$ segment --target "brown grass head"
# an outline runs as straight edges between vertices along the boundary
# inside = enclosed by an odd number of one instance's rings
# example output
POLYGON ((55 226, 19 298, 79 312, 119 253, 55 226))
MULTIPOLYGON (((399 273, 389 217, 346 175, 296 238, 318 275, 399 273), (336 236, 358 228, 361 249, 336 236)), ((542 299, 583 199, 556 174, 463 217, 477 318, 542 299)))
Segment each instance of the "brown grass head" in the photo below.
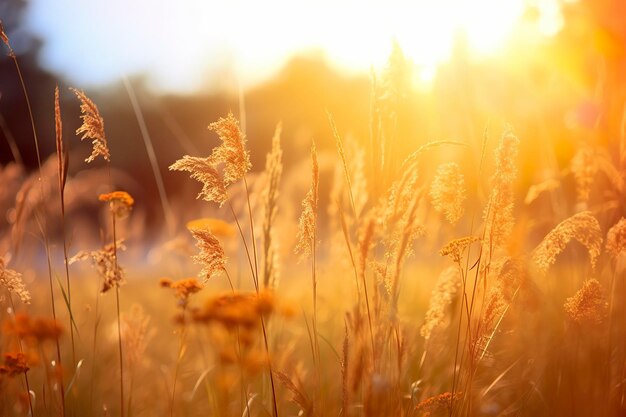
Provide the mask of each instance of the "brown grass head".
POLYGON ((298 241, 295 249, 296 253, 300 253, 302 257, 307 257, 311 255, 315 245, 315 231, 317 220, 318 188, 319 188, 319 168, 315 143, 313 142, 311 149, 312 173, 311 187, 302 203, 303 210, 299 220, 298 241))
POLYGON ((200 273, 204 278, 204 282, 208 281, 211 277, 220 273, 225 269, 226 257, 223 249, 220 243, 213 233, 207 229, 191 229, 190 232, 196 240, 196 245, 200 251, 200 253, 192 258, 197 263, 201 264, 203 267, 200 273))
POLYGON ((457 223, 464 213, 464 204, 466 197, 465 180, 458 164, 451 162, 439 166, 431 186, 430 193, 433 206, 438 212, 443 214, 448 221, 453 225, 457 223))
POLYGON ((216 122, 209 124, 208 129, 217 133, 222 142, 222 144, 213 150, 210 160, 215 164, 224 163, 224 182, 228 185, 242 179, 251 167, 250 157, 245 145, 247 140, 240 128, 238 120, 230 112, 226 118, 221 118, 216 122))
POLYGON ((69 159, 69 155, 66 149, 65 149, 62 137, 62 122, 60 104, 59 91, 58 84, 55 88, 55 129, 56 147, 59 172, 59 189, 61 193, 63 193, 67 178, 69 159))
POLYGON ((76 134, 81 135, 81 141, 85 139, 91 139, 93 147, 92 154, 84 160, 88 163, 93 161, 100 155, 106 162, 110 162, 110 153, 104 129, 104 122, 95 103, 82 91, 74 88, 70 88, 81 102, 80 108, 81 112, 82 125, 76 130, 76 134))
POLYGON ((4 29, 4 27, 1 20, 0 21, 0 39, 4 42, 7 47, 9 52, 8 53, 10 57, 15 58, 15 54, 10 44, 9 38, 4 29))
POLYGON ((588 279, 583 286, 574 296, 567 299, 564 305, 565 312, 571 321, 579 325, 596 325, 602 323, 608 314, 608 304, 601 284, 595 279, 588 279))
POLYGON ((169 166, 169 170, 184 171, 191 173, 190 177, 202 183, 203 187, 197 198, 201 198, 206 201, 212 201, 217 203, 221 206, 227 201, 228 197, 226 190, 226 185, 223 179, 217 170, 214 163, 211 158, 207 158, 193 157, 186 155, 181 159, 177 160, 176 162, 169 166))
POLYGON ((534 251, 532 258, 540 273, 545 274, 549 268, 571 240, 575 240, 582 244, 587 249, 592 269, 595 269, 597 259, 601 252, 602 238, 600 226, 596 218, 588 211, 584 211, 576 214, 560 223, 546 235, 542 242, 537 247, 534 251))
POLYGON ((29 292, 26 288, 22 278, 22 274, 6 267, 6 263, 4 258, 0 256, 0 287, 4 288, 9 292, 19 297, 22 302, 28 304, 32 300, 29 292))

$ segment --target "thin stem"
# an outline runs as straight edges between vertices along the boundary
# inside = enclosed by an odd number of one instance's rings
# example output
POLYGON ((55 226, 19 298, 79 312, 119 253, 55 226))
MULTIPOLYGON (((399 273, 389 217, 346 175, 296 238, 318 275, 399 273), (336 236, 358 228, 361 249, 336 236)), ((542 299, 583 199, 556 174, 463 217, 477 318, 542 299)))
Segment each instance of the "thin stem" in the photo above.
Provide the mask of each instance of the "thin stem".
POLYGON ((175 369, 172 391, 171 405, 170 410, 170 416, 174 416, 175 395, 178 375, 183 352, 184 344, 186 333, 186 320, 185 316, 186 310, 186 303, 183 307, 182 316, 183 320, 179 347, 175 369))
POLYGON ((231 202, 228 198, 227 202, 237 226, 239 232, 242 240, 247 257, 256 290, 258 293, 259 288, 258 284, 258 280, 255 274, 255 271, 250 254, 243 230, 238 219, 231 202))
POLYGON ((246 198, 249 217, 249 220, 251 232, 251 236, 253 251, 254 263, 254 267, 256 279, 256 283, 257 291, 258 293, 258 263, 257 256, 256 241, 251 207, 249 190, 246 178, 244 175, 243 180, 246 192, 246 198))
MULTIPOLYGON (((120 306, 119 287, 119 283, 115 283, 116 299, 116 312, 117 320, 119 361, 120 373, 120 413, 121 417, 124 417, 124 384, 123 349, 122 343, 121 322, 120 306)), ((119 268, 117 254, 117 245, 116 222, 115 212, 111 209, 113 248, 113 253, 115 273, 116 275, 119 268)), ((108 169, 108 174, 111 191, 113 191, 113 184, 111 172, 111 165, 109 161, 107 165, 108 169)))

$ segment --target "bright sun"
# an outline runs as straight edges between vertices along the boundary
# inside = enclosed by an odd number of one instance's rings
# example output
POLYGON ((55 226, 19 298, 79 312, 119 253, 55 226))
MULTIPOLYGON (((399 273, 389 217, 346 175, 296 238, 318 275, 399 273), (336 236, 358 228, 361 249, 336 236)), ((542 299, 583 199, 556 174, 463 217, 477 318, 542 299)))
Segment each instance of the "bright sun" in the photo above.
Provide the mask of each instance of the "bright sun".
POLYGON ((296 2, 286 0, 211 2, 203 0, 181 0, 173 7, 165 0, 96 0, 88 2, 81 0, 63 0, 59 2, 33 0, 29 5, 28 26, 45 40, 42 53, 44 64, 82 84, 96 84, 114 81, 122 74, 146 73, 154 87, 168 90, 189 91, 229 73, 248 86, 270 76, 294 54, 309 50, 321 50, 335 66, 354 72, 364 72, 385 62, 393 40, 397 42, 420 71, 420 76, 424 81, 434 74, 437 65, 448 60, 457 35, 463 34, 471 53, 477 56, 495 54, 517 28, 527 7, 534 7, 539 13, 537 30, 546 34, 555 33, 560 23, 558 0, 525 0, 349 1, 327 0, 296 2))

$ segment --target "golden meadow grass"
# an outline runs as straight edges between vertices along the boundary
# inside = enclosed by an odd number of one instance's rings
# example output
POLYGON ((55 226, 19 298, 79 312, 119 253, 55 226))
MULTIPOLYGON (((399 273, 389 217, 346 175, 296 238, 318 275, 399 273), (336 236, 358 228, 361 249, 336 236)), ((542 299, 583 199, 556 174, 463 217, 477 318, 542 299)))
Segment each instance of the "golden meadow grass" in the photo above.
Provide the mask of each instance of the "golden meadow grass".
MULTIPOLYGON (((54 99, 56 153, 15 195, 14 218, 6 252, 0 254, 0 292, 3 309, 0 366, 0 415, 73 416, 508 416, 618 416, 626 414, 626 285, 623 259, 626 248, 626 223, 622 201, 603 200, 592 192, 600 172, 620 191, 624 180, 619 160, 583 147, 574 156, 566 174, 576 187, 564 187, 565 178, 550 179, 521 190, 518 183, 520 138, 508 124, 476 148, 462 140, 437 140, 410 151, 403 160, 392 148, 399 139, 393 98, 403 93, 393 77, 399 58, 395 51, 387 71, 373 86, 370 144, 344 139, 343 127, 328 114, 335 150, 310 142, 310 156, 302 162, 307 172, 296 195, 286 191, 282 124, 277 125, 264 168, 251 166, 255 138, 248 139, 232 112, 206 124, 220 145, 204 147, 202 155, 177 155, 168 162, 171 176, 197 186, 197 196, 215 217, 192 218, 189 212, 174 213, 179 235, 161 243, 149 273, 124 264, 126 253, 148 244, 130 227, 139 198, 114 187, 110 168, 116 164, 97 105, 82 90, 72 89, 80 106, 82 124, 75 134, 92 141, 89 170, 102 157, 106 172, 102 193, 86 197, 101 205, 103 215, 93 214, 102 231, 100 248, 77 248, 62 230, 63 256, 51 251, 46 203, 53 200, 65 219, 65 192, 75 179, 68 173, 69 147, 86 153, 79 140, 63 135, 63 123, 72 113, 60 109, 58 89, 54 99), (29 269, 17 256, 25 233, 38 235, 48 260, 48 280, 23 278, 29 269), (550 200, 561 192, 577 202, 541 216, 542 228, 530 229, 526 219, 540 216, 532 205, 550 200), (46 184, 57 180, 58 191, 46 184)), ((2 41, 11 47, 3 30, 2 41)))

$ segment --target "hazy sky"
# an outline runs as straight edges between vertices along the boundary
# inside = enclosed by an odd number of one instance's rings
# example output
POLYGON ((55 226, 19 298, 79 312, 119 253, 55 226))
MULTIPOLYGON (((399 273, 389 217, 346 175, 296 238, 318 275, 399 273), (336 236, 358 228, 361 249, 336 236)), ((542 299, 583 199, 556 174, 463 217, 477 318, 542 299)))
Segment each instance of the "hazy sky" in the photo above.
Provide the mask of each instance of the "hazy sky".
POLYGON ((322 50, 334 66, 351 71, 368 71, 371 65, 382 65, 390 51, 392 40, 397 40, 405 52, 423 71, 426 78, 440 62, 448 58, 455 33, 462 29, 466 34, 471 47, 477 55, 494 53, 512 31, 528 3, 538 4, 542 17, 540 23, 547 33, 558 26, 557 0, 530 0, 346 1, 332 0, 298 1, 279 0, 218 2, 206 0, 30 0, 25 24, 45 41, 41 57, 44 66, 66 77, 73 83, 82 87, 113 82, 122 74, 146 73, 152 87, 173 91, 188 91, 222 83, 233 89, 239 79, 246 86, 263 80, 274 73, 294 53, 313 49, 322 50))

